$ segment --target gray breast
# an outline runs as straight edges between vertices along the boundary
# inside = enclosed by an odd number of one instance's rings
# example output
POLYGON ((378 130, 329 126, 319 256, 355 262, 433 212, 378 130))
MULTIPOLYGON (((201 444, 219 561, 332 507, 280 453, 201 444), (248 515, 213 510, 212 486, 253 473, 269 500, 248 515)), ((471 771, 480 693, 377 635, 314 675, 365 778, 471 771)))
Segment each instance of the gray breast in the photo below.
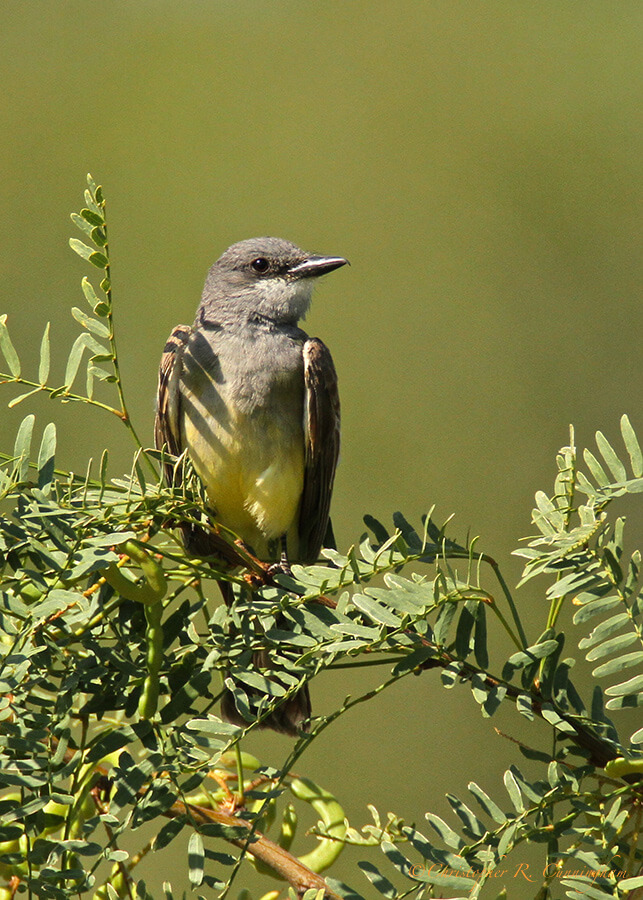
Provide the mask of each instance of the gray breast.
POLYGON ((288 405, 288 416, 303 414, 303 399, 304 387, 302 347, 307 335, 294 326, 268 327, 247 322, 244 328, 199 329, 191 335, 184 359, 184 382, 194 394, 207 393, 217 405, 222 402, 242 415, 283 414, 282 404, 288 405))

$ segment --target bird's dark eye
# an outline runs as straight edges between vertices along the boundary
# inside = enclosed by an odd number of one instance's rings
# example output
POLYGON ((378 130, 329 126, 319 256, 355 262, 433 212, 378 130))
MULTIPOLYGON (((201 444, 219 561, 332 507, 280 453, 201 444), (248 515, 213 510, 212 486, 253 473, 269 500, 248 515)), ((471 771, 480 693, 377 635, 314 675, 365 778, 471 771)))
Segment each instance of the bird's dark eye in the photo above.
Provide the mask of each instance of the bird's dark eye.
POLYGON ((258 257, 252 261, 251 265, 254 271, 258 273, 263 273, 267 271, 269 267, 269 262, 266 258, 258 257))

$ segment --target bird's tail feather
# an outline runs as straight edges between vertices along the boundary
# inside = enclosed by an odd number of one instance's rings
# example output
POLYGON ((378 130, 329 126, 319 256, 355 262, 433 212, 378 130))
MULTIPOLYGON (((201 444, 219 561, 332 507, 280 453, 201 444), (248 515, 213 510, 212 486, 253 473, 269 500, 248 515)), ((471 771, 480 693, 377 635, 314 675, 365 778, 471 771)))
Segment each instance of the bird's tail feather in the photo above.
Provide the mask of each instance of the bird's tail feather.
MULTIPOLYGON (((304 685, 297 692, 281 702, 269 715, 258 723, 258 728, 267 728, 276 732, 296 737, 301 731, 308 731, 307 723, 311 715, 311 704, 308 686, 304 685)), ((224 719, 232 724, 244 727, 250 724, 237 708, 232 691, 226 689, 221 700, 221 712, 224 719)), ((269 654, 266 650, 259 650, 254 652, 252 657, 253 667, 259 670, 270 669, 271 665, 269 654)))

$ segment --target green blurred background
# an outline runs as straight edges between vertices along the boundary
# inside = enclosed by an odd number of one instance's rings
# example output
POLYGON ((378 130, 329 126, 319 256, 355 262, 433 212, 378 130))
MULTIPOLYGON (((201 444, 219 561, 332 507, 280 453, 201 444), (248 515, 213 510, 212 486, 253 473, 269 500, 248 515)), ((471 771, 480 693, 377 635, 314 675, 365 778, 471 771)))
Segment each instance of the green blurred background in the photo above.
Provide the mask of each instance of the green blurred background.
MULTIPOLYGON (((387 520, 396 508, 415 521, 434 503, 439 521, 455 512, 452 535, 481 534, 480 546, 500 560, 511 584, 519 578, 520 562, 508 555, 530 528, 530 509, 535 489, 551 490, 555 450, 567 441, 571 421, 583 446, 599 427, 615 440, 623 411, 643 433, 640 287, 642 6, 639 0, 565 2, 367 2, 208 0, 91 3, 23 0, 0 7, 1 302, 16 344, 33 366, 44 322, 51 319, 59 375, 77 329, 68 307, 83 304, 78 282, 87 269, 68 247, 69 212, 81 207, 85 173, 90 170, 107 193, 119 344, 131 412, 144 439, 150 443, 157 364, 166 336, 177 322, 191 323, 207 268, 231 242, 263 233, 286 237, 311 250, 348 256, 353 266, 330 276, 318 290, 307 328, 329 343, 340 373, 343 405, 343 447, 333 509, 340 549, 359 538, 365 511, 387 520)), ((446 790, 462 795, 471 776, 498 797, 501 773, 516 753, 481 717, 465 687, 448 696, 429 672, 353 712, 317 741, 299 769, 340 795, 355 825, 367 821, 367 801, 421 823, 427 808, 447 815, 446 790)), ((59 465, 79 469, 108 444, 115 476, 130 466, 128 435, 96 412, 37 401, 40 426, 51 416, 59 423, 59 465)), ((319 712, 376 680, 343 672, 313 690, 319 712)), ((268 735, 248 747, 274 766, 286 755, 286 740, 268 735)), ((535 638, 545 617, 528 588, 520 597, 535 638)), ((4 450, 26 409, 0 410, 4 450)), ((346 859, 334 873, 369 895, 369 886, 346 859)), ((513 735, 526 734, 511 711, 493 722, 513 735)), ((509 896, 533 896, 534 886, 513 878, 509 896)), ((180 887, 185 881, 182 861, 162 873, 180 887)), ((150 887, 159 890, 158 862, 146 867, 150 887)), ((529 731, 530 742, 548 747, 546 730, 529 731)), ((631 520, 640 530, 643 520, 632 505, 631 520)))

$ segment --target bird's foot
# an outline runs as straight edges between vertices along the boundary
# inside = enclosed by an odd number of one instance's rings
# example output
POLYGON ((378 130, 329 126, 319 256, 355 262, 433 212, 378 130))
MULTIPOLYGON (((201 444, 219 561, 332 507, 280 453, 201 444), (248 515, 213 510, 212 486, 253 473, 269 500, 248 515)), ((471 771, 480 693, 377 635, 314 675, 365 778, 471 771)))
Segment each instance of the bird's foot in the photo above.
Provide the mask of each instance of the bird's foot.
POLYGON ((269 577, 274 577, 275 575, 282 574, 292 577, 292 571, 287 556, 283 553, 279 562, 271 565, 268 570, 269 577))

